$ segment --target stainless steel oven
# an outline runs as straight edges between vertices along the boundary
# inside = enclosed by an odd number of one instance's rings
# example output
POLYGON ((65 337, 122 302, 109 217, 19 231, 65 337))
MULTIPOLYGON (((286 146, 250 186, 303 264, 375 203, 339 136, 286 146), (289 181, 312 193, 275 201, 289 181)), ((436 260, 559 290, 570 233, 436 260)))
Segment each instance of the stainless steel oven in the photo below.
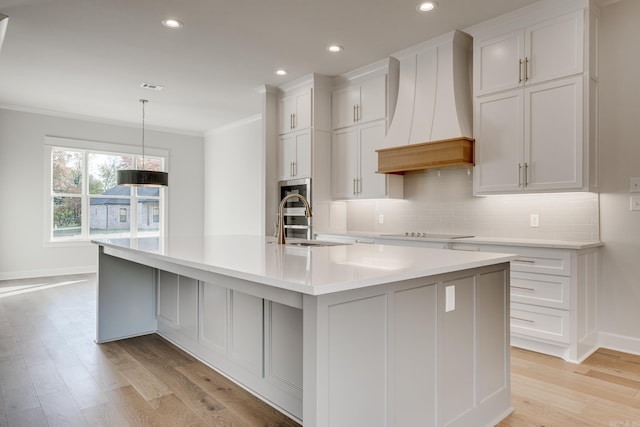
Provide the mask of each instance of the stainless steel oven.
MULTIPOLYGON (((278 221, 284 220, 285 238, 293 238, 312 239, 312 218, 305 217, 305 208, 303 202, 297 198, 292 198, 286 204, 283 211, 283 219, 278 218, 278 221)), ((312 203, 311 194, 311 178, 304 179, 288 180, 279 182, 279 200, 290 194, 301 194, 310 204, 312 203)))

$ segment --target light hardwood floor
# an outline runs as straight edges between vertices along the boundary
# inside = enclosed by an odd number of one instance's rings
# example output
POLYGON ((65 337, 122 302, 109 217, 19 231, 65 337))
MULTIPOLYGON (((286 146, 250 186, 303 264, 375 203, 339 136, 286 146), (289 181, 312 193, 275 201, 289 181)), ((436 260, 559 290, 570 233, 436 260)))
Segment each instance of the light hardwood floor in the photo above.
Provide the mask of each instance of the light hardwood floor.
MULTIPOLYGON (((38 279, 0 282, 0 426, 206 426, 299 426, 297 424, 156 335, 152 335, 99 345, 93 342, 95 330, 95 275, 80 275, 38 279)), ((602 349, 580 365, 570 364, 559 359, 513 348, 512 355, 512 398, 515 412, 498 426, 505 427, 536 426, 577 426, 640 427, 640 357, 602 349)))

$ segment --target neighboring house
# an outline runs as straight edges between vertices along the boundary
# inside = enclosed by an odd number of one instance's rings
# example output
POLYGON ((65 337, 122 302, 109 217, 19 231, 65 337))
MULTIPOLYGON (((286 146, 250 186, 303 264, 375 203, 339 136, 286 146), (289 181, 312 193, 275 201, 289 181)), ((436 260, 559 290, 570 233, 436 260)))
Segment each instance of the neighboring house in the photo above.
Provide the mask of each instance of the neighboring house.
MULTIPOLYGON (((96 233, 105 233, 122 231, 126 231, 130 229, 131 221, 130 217, 131 213, 131 209, 130 188, 123 186, 114 186, 101 194, 99 197, 92 198, 90 202, 90 229, 96 233), (103 196, 121 196, 119 197, 101 197, 103 196)), ((137 219, 138 230, 158 230, 160 221, 159 214, 159 203, 157 199, 144 199, 138 198, 137 219)), ((138 188, 138 196, 157 196, 158 190, 153 188, 138 188)))

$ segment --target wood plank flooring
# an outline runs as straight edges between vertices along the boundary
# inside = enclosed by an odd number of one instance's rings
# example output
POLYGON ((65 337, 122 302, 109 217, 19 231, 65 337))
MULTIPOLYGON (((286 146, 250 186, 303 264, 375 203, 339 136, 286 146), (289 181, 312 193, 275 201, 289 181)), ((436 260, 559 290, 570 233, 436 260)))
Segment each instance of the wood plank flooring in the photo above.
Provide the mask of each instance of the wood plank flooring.
MULTIPOLYGON (((0 426, 232 426, 236 427, 271 426, 293 427, 299 425, 158 336, 152 335, 99 345, 93 342, 95 331, 95 275, 79 275, 0 282, 0 426)), ((518 349, 512 349, 512 400, 515 412, 501 423, 499 427, 570 426, 640 427, 640 357, 604 349, 600 350, 579 366, 551 357, 518 349)))

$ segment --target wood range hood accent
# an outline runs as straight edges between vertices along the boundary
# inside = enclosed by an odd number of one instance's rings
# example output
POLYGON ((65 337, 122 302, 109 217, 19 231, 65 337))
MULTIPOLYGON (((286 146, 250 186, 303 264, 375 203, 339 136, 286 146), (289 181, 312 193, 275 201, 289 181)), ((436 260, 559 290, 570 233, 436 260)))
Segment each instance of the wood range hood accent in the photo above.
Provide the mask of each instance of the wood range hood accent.
POLYGON ((440 168, 458 166, 474 166, 474 138, 460 137, 448 139, 375 150, 378 154, 378 168, 377 173, 394 174, 403 174, 407 172, 435 168, 440 168))

